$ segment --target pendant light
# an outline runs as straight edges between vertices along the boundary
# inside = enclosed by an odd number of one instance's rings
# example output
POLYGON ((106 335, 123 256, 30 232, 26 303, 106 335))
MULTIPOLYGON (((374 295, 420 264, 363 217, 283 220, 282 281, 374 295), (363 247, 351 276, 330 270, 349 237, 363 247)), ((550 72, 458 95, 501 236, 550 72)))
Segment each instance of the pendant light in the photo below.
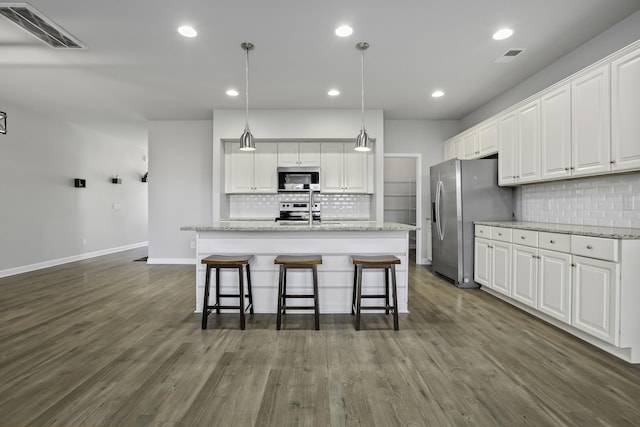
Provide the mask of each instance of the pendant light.
POLYGON ((253 151, 256 149, 255 145, 255 141, 253 136, 250 131, 249 124, 248 114, 249 104, 249 51, 253 49, 254 45, 249 42, 242 42, 241 47, 246 53, 245 80, 245 99, 246 103, 245 118, 246 119, 244 131, 240 138, 240 151, 253 151))
POLYGON ((369 44, 365 42, 361 42, 356 44, 356 48, 361 51, 361 111, 362 127, 359 135, 357 136, 356 140, 355 151, 370 151, 371 149, 369 138, 365 128, 364 117, 364 52, 369 46, 369 44))

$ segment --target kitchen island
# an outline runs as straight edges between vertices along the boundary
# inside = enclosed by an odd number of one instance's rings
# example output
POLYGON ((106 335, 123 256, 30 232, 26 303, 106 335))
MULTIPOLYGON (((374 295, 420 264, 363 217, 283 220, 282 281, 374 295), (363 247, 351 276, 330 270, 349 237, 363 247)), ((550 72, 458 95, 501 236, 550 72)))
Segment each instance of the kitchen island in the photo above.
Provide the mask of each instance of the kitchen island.
MULTIPOLYGON (((350 254, 367 255, 392 254, 402 261, 397 270, 398 312, 408 313, 408 289, 409 231, 416 230, 415 226, 396 223, 369 221, 333 221, 310 224, 306 223, 286 224, 272 221, 242 221, 221 221, 206 225, 182 226, 181 231, 196 231, 196 312, 201 312, 205 275, 205 268, 200 261, 211 254, 251 254, 255 256, 251 264, 251 275, 255 313, 275 313, 277 306, 278 268, 273 262, 276 256, 282 254, 319 254, 323 256, 323 264, 318 267, 320 313, 350 313, 354 268, 349 258, 350 254)), ((363 285, 364 292, 379 293, 384 289, 384 276, 380 270, 364 271, 363 285)), ((311 275, 304 271, 291 271, 286 285, 295 293, 312 287, 311 275)), ((237 271, 221 271, 222 293, 237 293, 237 271)), ((370 303, 374 305, 380 301, 374 300, 370 303)))

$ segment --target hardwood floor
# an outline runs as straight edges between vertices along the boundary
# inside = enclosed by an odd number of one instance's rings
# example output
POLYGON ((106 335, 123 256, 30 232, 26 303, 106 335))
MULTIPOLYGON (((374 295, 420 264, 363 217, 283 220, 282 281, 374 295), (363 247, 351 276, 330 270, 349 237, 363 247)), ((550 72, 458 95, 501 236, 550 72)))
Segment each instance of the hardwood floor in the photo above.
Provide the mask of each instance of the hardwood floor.
POLYGON ((194 301, 194 268, 190 266, 163 266, 131 261, 145 255, 144 248, 0 279, 0 426, 460 426, 506 426, 523 425, 546 426, 638 425, 640 418, 640 367, 624 363, 478 290, 460 290, 432 275, 424 266, 410 267, 410 314, 400 315, 400 331, 393 332, 391 316, 366 313, 362 331, 355 332, 352 315, 322 315, 320 332, 313 330, 312 315, 286 315, 285 330, 275 331, 275 314, 248 317, 246 331, 239 331, 237 314, 210 318, 209 330, 200 330, 200 316, 192 312, 194 301))

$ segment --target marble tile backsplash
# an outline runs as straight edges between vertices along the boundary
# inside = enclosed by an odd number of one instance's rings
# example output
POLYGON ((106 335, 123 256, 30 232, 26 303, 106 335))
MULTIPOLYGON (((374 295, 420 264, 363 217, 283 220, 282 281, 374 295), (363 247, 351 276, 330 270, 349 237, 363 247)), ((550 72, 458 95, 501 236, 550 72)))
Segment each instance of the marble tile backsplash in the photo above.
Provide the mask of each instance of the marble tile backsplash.
MULTIPOLYGON (((273 219, 279 215, 279 202, 284 201, 308 201, 308 195, 299 193, 281 193, 276 195, 264 194, 252 194, 230 195, 230 219, 273 219)), ((365 194, 314 194, 314 201, 320 203, 321 215, 322 220, 371 220, 371 195, 365 194)))
POLYGON ((569 224, 640 228, 640 173, 630 173, 617 175, 593 177, 578 179, 527 185, 520 187, 518 196, 520 211, 518 216, 519 220, 528 221, 569 224))

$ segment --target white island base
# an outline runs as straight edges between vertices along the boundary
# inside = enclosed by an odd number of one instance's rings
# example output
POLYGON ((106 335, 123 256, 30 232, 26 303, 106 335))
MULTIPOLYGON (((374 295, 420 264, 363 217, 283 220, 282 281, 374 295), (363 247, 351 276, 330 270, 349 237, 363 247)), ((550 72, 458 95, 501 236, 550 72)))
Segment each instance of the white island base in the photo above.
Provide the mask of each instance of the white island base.
MULTIPOLYGON (((350 254, 369 255, 391 254, 399 258, 402 264, 396 266, 397 275, 398 309, 400 313, 408 313, 408 231, 416 227, 387 223, 367 227, 359 226, 346 227, 318 226, 270 226, 266 228, 246 229, 248 225, 233 226, 231 221, 208 226, 188 226, 181 229, 196 231, 196 312, 201 312, 206 269, 201 260, 211 254, 246 254, 255 256, 250 265, 254 307, 255 313, 277 313, 278 266, 273 264, 276 256, 282 254, 300 255, 307 254, 320 254, 323 258, 323 264, 318 266, 319 304, 321 313, 351 313, 354 266, 349 258, 350 254)), ((306 270, 289 270, 286 288, 292 293, 308 293, 312 288, 312 273, 306 270)), ((384 269, 364 270, 363 281, 363 294, 384 292, 384 269)), ((223 269, 221 273, 221 293, 237 293, 238 279, 237 270, 223 269)), ((363 300, 363 305, 380 305, 380 300, 363 300)), ((300 304, 305 304, 306 300, 300 300, 300 304)))

